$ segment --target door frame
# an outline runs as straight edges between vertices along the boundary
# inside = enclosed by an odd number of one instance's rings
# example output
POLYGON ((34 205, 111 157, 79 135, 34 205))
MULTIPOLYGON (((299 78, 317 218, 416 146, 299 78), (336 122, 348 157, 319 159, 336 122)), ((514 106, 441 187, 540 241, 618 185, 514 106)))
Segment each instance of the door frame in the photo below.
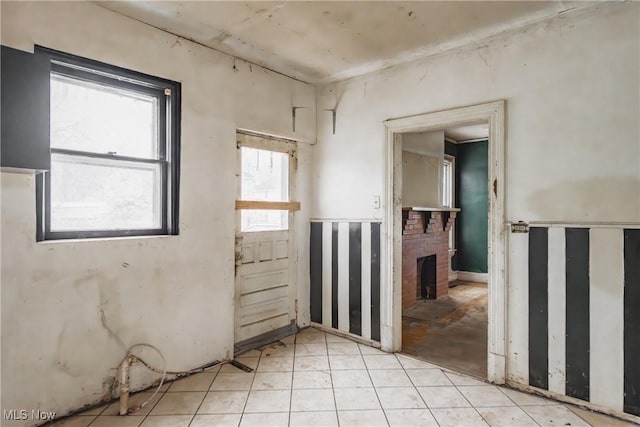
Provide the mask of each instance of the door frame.
POLYGON ((384 179, 384 194, 385 208, 383 225, 381 299, 381 347, 387 351, 400 351, 402 344, 402 230, 401 226, 402 180, 402 133, 432 131, 481 122, 489 122, 488 184, 489 193, 488 256, 488 361, 487 372, 489 381, 504 385, 506 376, 507 329, 506 238, 504 209, 505 203, 505 100, 492 102, 384 121, 386 136, 383 156, 385 164, 384 179))
MULTIPOLYGON (((237 341, 236 332, 239 300, 238 285, 238 260, 235 256, 234 283, 234 304, 233 331, 234 353, 238 354, 292 334, 297 331, 298 312, 297 307, 297 291, 298 285, 297 256, 298 238, 296 209, 290 208, 288 214, 288 252, 289 266, 288 270, 289 290, 289 311, 294 315, 290 324, 258 336, 241 341, 237 341)), ((236 159, 237 178, 236 183, 236 196, 240 199, 242 175, 241 146, 243 146, 287 154, 289 158, 289 177, 288 188, 290 201, 297 199, 298 141, 291 139, 279 137, 241 129, 236 129, 236 146, 237 150, 236 159)), ((239 237, 242 233, 241 228, 241 209, 236 209, 234 232, 235 242, 234 247, 236 254, 242 241, 239 237)))

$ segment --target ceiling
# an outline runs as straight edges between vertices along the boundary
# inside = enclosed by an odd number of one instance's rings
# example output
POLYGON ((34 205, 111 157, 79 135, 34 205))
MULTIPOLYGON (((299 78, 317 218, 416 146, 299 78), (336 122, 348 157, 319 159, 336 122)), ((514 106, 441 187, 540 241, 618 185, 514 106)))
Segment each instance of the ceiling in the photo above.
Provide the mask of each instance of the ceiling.
POLYGON ((455 128, 445 130, 445 137, 449 138, 457 142, 462 142, 480 139, 483 138, 488 138, 489 132, 489 126, 486 122, 484 123, 462 126, 455 128))
POLYGON ((590 2, 536 1, 300 1, 293 2, 281 1, 129 1, 97 1, 101 6, 180 36, 306 82, 317 83, 348 78, 462 45, 554 16, 562 12, 584 6, 590 2))

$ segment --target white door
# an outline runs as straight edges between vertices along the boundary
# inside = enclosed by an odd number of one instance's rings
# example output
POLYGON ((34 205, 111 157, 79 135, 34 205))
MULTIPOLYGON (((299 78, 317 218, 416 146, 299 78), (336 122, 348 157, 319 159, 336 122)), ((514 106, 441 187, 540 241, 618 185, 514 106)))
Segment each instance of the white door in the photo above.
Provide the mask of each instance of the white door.
POLYGON ((295 269, 296 252, 294 231, 295 211, 300 205, 291 201, 295 189, 296 151, 295 142, 258 136, 239 132, 237 136, 239 172, 236 231, 235 320, 235 334, 236 352, 291 334, 295 329, 296 312, 295 291, 296 284, 295 269))

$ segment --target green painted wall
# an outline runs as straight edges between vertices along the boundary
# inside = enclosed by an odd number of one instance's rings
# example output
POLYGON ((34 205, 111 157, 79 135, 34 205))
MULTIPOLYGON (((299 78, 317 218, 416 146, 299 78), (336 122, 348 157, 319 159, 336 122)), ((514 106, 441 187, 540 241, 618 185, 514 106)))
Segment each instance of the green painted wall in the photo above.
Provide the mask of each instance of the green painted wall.
POLYGON ((456 204, 461 210, 456 219, 456 266, 459 271, 487 273, 488 221, 488 141, 483 141, 457 145, 456 156, 456 204))

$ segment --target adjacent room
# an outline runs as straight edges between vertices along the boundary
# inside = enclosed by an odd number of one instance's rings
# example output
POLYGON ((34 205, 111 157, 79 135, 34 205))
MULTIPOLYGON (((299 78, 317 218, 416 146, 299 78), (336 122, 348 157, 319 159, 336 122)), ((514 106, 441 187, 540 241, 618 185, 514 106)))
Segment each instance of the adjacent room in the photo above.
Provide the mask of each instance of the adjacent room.
POLYGON ((488 277, 487 270, 488 200, 490 184, 488 178, 488 122, 423 133, 407 133, 402 135, 402 204, 403 208, 402 303, 402 351, 430 362, 483 379, 487 379, 488 277))
POLYGON ((0 76, 1 383, 2 426, 139 427, 394 425, 629 425, 640 423, 640 119, 640 3, 611 1, 345 1, 153 2, 133 1, 1 1, 0 76))

